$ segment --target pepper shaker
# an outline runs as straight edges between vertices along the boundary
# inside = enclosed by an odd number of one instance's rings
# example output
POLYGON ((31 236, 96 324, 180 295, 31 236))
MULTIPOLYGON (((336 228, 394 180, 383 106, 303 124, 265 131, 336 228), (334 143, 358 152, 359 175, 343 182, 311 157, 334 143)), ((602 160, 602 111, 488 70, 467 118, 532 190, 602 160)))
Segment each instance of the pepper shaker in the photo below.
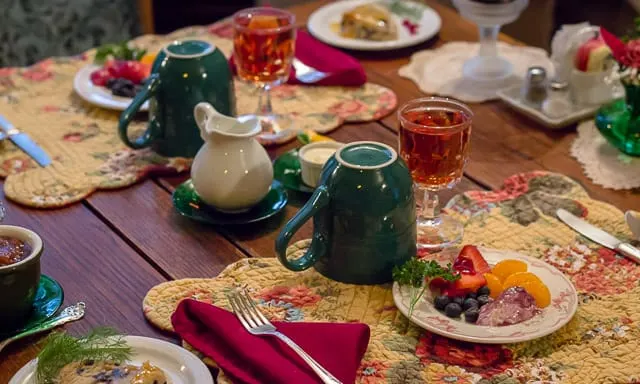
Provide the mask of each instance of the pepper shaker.
POLYGON ((540 109, 547 96, 547 75, 546 71, 543 67, 535 66, 528 69, 524 83, 521 90, 521 97, 522 101, 538 109, 540 109))

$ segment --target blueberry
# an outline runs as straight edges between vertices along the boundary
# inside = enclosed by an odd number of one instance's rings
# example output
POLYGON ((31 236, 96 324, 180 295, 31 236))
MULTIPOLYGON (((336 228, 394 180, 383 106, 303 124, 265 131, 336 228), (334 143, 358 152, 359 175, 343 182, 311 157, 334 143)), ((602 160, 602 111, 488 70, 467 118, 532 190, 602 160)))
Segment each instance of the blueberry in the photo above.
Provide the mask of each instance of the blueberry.
POLYGON ((111 78, 109 78, 106 83, 106 87, 110 89, 117 81, 117 79, 111 78))
POLYGON ((479 314, 479 308, 475 307, 474 307, 467 309, 464 313, 465 317, 465 321, 470 323, 474 323, 477 321, 479 314))
POLYGON ((465 311, 470 308, 475 307, 479 307, 479 304, 477 300, 473 298, 468 298, 464 300, 462 307, 465 311))
POLYGON ((481 295, 477 297, 477 301, 480 307, 488 303, 489 303, 490 299, 489 296, 485 295, 481 295))
POLYGON ((461 315, 462 311, 461 307, 458 303, 454 302, 450 302, 445 308, 445 315, 451 318, 457 318, 461 315))
POLYGON ((448 296, 444 295, 440 295, 435 297, 434 302, 434 307, 439 310, 444 310, 446 306, 450 303, 450 299, 448 296))
POLYGON ((468 296, 465 297, 475 299, 477 298, 477 294, 474 292, 472 292, 466 295, 468 296))
POLYGON ((488 296, 490 294, 490 290, 489 290, 488 286, 484 286, 479 289, 478 288, 477 295, 480 296, 484 295, 488 296))
POLYGON ((458 304, 460 306, 462 306, 464 301, 464 297, 454 297, 451 301, 458 304))

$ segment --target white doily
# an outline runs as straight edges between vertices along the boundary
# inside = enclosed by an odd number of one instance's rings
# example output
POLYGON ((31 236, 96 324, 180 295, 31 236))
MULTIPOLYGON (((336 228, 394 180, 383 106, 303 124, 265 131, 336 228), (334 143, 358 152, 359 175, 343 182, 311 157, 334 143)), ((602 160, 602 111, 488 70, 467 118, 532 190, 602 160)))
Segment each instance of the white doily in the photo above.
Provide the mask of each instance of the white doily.
POLYGON ((571 149, 571 153, 581 164, 584 169, 586 175, 596 184, 609 188, 617 190, 626 189, 631 189, 640 187, 640 158, 628 156, 624 154, 607 142, 597 129, 593 120, 589 120, 579 124, 577 128, 578 136, 572 144, 571 149))
MULTIPOLYGON (((463 64, 466 60, 475 56, 479 49, 479 43, 459 42, 450 42, 434 50, 426 50, 418 52, 412 55, 410 63, 400 68, 399 72, 400 76, 408 78, 414 81, 422 91, 426 93, 452 97, 465 102, 481 102, 498 98, 493 90, 489 92, 483 91, 472 85, 462 77, 462 70, 463 64)), ((511 82, 505 85, 509 87, 521 83, 528 68, 535 65, 545 67, 550 78, 553 74, 553 65, 546 51, 539 48, 516 46, 500 42, 498 42, 498 53, 513 64, 514 74, 511 82)))

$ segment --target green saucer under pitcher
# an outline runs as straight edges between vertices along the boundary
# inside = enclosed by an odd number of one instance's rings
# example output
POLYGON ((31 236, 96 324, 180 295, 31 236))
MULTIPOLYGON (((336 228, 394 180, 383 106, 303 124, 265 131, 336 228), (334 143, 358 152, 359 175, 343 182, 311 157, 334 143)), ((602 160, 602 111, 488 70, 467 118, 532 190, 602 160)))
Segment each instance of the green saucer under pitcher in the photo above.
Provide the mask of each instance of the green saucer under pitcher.
POLYGON ((337 151, 324 166, 319 185, 308 201, 286 225, 276 240, 276 252, 281 263, 290 270, 301 271, 312 266, 323 275, 338 281, 355 284, 380 284, 392 281, 392 269, 416 255, 416 217, 412 178, 406 165, 393 148, 385 144, 374 142, 354 142, 346 145, 337 151), (313 233, 311 245, 304 255, 296 260, 287 260, 286 251, 292 237, 308 219, 313 219, 313 233))

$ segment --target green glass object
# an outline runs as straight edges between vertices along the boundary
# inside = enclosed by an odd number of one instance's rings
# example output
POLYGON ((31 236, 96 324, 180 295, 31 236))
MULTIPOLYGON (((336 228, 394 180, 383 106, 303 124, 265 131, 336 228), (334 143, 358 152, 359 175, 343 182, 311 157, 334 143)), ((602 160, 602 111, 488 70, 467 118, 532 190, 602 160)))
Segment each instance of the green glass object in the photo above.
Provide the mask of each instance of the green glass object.
POLYGON ((164 156, 192 158, 204 143, 193 115, 194 106, 200 102, 207 102, 214 106, 217 111, 228 116, 236 116, 233 78, 226 59, 219 49, 206 42, 193 40, 173 42, 163 49, 154 62, 151 75, 144 86, 120 117, 119 132, 121 140, 131 148, 138 149, 150 146, 154 151, 164 156), (128 137, 128 126, 135 115, 146 100, 150 100, 148 129, 139 137, 133 140, 128 137))
POLYGON ((247 224, 267 219, 273 216, 279 212, 286 206, 288 199, 286 191, 280 182, 274 181, 269 192, 261 202, 247 211, 239 213, 226 213, 219 211, 205 203, 198 195, 195 190, 191 178, 177 187, 173 194, 173 202, 176 209, 181 215, 197 221, 215 225, 236 225, 247 224))
POLYGON ((319 185, 309 200, 285 226, 276 241, 276 251, 281 263, 290 270, 301 271, 313 266, 323 275, 338 281, 355 284, 378 284, 390 282, 393 267, 403 263, 416 254, 416 214, 412 178, 406 165, 398 156, 394 149, 387 145, 374 142, 357 142, 346 145, 333 155, 324 166, 319 185), (296 260, 287 260, 286 250, 293 235, 312 217, 314 227, 311 245, 304 255, 296 260))
POLYGON ((38 287, 32 307, 32 311, 26 322, 18 329, 9 333, 0 333, 0 339, 3 339, 35 327, 41 324, 52 317, 59 309, 64 299, 64 294, 62 288, 57 281, 45 275, 41 275, 38 287))
POLYGON ((633 156, 640 156, 640 86, 624 83, 626 95, 625 99, 615 101, 603 107, 599 110, 595 120, 597 128, 606 139, 610 143, 624 153, 633 156))
POLYGON ((296 191, 306 193, 312 193, 315 189, 303 183, 301 175, 301 167, 298 153, 298 149, 294 149, 283 154, 277 158, 275 160, 273 164, 274 170, 274 179, 279 181, 287 188, 296 191))

